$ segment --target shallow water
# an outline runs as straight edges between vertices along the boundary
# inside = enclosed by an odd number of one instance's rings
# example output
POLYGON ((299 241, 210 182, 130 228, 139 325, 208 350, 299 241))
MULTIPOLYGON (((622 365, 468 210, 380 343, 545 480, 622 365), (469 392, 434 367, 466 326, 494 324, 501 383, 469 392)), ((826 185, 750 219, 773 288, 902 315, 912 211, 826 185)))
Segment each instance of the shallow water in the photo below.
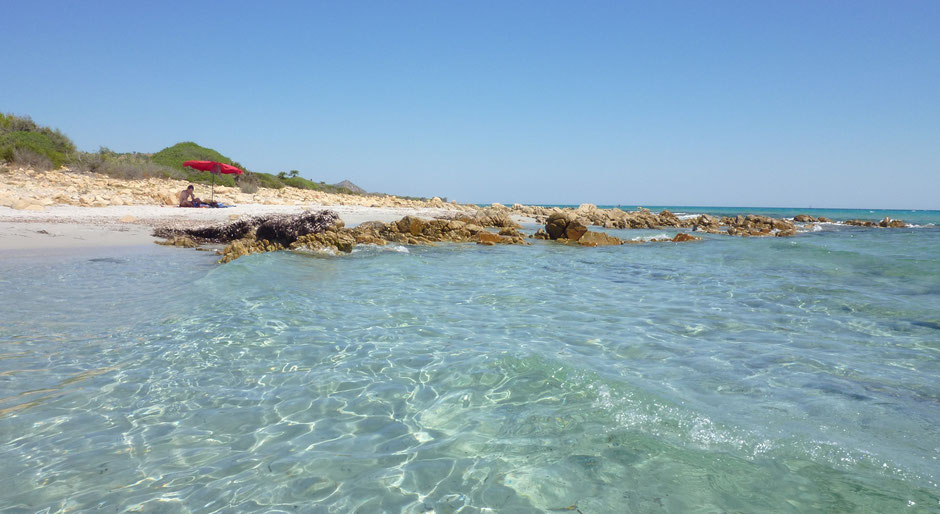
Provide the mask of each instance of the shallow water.
MULTIPOLYGON (((15 510, 284 511, 536 512, 571 509, 583 512, 915 512, 940 510, 940 229, 829 228, 793 238, 748 239, 711 236, 701 243, 631 245, 586 250, 539 242, 530 247, 441 246, 429 248, 363 248, 345 257, 283 253, 250 256, 220 267, 210 253, 155 246, 53 255, 7 254, 0 261, 0 508, 15 510)), ((626 239, 670 231, 610 231, 626 239)))

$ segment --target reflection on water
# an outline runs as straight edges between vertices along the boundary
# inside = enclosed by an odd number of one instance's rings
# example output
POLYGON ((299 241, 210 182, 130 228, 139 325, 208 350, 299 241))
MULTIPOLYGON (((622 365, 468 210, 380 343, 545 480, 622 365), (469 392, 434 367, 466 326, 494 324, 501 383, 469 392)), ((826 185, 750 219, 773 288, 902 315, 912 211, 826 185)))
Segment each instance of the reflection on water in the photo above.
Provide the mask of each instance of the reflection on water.
POLYGON ((940 407, 940 350, 933 322, 940 307, 940 233, 836 229, 782 241, 712 237, 700 244, 581 249, 539 244, 525 248, 453 246, 402 249, 365 248, 343 258, 282 253, 255 255, 218 267, 210 254, 159 247, 115 250, 115 254, 0 259, 0 459, 0 506, 27 511, 92 509, 175 510, 494 511, 670 512, 677 511, 886 511, 937 509, 940 407))

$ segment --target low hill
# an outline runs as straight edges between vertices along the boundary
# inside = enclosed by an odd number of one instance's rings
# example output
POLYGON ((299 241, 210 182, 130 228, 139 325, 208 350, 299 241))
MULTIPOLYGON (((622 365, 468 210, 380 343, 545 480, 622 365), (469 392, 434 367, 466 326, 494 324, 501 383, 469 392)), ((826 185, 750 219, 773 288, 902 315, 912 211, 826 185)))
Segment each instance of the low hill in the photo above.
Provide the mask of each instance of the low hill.
POLYGON ((333 187, 342 188, 354 193, 361 194, 366 194, 367 191, 348 180, 342 180, 344 181, 334 184, 333 183, 333 187))
POLYGON ((193 142, 182 142, 166 148, 152 155, 151 159, 153 162, 181 170, 185 170, 183 162, 191 160, 201 160, 221 162, 235 166, 245 170, 243 166, 213 149, 203 147, 193 142))
POLYGON ((250 183, 264 187, 270 187, 264 184, 258 184, 259 181, 248 178, 251 174, 246 168, 237 162, 213 149, 204 147, 192 142, 181 142, 153 154, 149 159, 154 163, 178 170, 186 174, 186 178, 190 181, 204 183, 213 182, 220 185, 233 186, 243 183, 250 188, 250 183), (236 178, 229 175, 220 175, 214 176, 210 173, 197 171, 184 167, 183 163, 190 160, 200 160, 221 162, 235 166, 245 171, 247 176, 236 178))
POLYGON ((204 147, 192 142, 181 142, 153 154, 151 158, 153 162, 179 170, 188 174, 193 181, 206 182, 210 180, 210 174, 203 172, 195 172, 183 166, 183 162, 190 160, 202 160, 215 161, 233 165, 242 169, 245 173, 239 176, 222 175, 215 178, 216 183, 227 185, 237 185, 244 190, 251 190, 258 187, 277 189, 288 187, 322 191, 332 193, 361 194, 366 192, 349 182, 355 189, 345 187, 341 185, 329 185, 322 182, 318 183, 298 176, 299 172, 295 170, 273 174, 258 172, 253 172, 237 162, 213 149, 204 147))

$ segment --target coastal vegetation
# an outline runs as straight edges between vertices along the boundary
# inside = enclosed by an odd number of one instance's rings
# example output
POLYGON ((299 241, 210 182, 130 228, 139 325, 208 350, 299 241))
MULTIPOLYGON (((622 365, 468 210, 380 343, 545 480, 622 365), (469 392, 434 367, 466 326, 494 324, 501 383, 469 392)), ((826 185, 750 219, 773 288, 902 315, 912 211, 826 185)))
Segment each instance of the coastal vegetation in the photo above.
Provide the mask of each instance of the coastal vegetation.
POLYGON ((75 151, 75 145, 71 140, 57 129, 39 126, 29 117, 24 117, 0 113, 0 161, 7 162, 14 162, 38 169, 52 169, 64 165, 75 151))
POLYGON ((50 170, 65 166, 74 171, 91 172, 122 179, 167 178, 206 184, 213 182, 218 185, 240 188, 242 192, 253 193, 260 188, 280 189, 288 187, 332 193, 349 194, 367 194, 347 180, 337 186, 300 177, 297 170, 273 174, 248 170, 245 166, 213 149, 188 141, 175 144, 152 154, 137 152, 117 153, 103 146, 96 152, 80 152, 67 136, 57 129, 38 125, 28 116, 0 113, 0 163, 17 165, 39 170, 50 170), (245 171, 241 176, 223 175, 218 176, 184 167, 183 163, 189 160, 209 160, 233 165, 245 171))

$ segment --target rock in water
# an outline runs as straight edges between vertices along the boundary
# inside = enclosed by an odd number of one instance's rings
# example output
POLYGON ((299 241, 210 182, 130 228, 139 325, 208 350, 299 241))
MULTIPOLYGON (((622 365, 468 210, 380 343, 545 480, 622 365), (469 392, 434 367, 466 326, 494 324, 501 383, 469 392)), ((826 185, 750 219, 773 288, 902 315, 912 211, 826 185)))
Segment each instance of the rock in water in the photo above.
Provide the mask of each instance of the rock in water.
POLYGON ((676 235, 671 241, 676 243, 681 242, 694 241, 701 240, 701 237, 694 236, 690 234, 681 232, 676 234, 676 235))
POLYGON ((624 243, 621 239, 614 237, 602 232, 587 231, 576 241, 583 246, 590 246, 592 247, 601 246, 620 245, 624 243))

